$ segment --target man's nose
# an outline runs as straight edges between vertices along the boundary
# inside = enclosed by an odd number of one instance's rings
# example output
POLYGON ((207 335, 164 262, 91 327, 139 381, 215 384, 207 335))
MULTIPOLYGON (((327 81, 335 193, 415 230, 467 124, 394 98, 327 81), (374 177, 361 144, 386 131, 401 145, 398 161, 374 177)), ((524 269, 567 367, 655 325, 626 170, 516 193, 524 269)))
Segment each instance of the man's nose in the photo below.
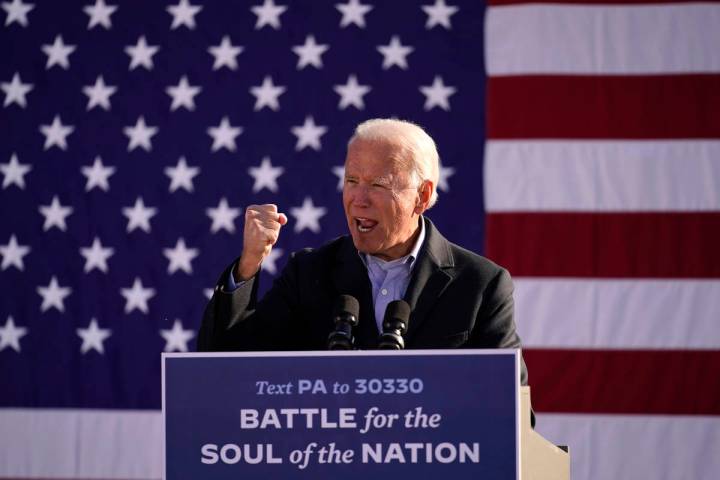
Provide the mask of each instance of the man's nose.
POLYGON ((366 206, 370 204, 369 186, 363 185, 356 185, 353 189, 353 203, 357 206, 366 206))

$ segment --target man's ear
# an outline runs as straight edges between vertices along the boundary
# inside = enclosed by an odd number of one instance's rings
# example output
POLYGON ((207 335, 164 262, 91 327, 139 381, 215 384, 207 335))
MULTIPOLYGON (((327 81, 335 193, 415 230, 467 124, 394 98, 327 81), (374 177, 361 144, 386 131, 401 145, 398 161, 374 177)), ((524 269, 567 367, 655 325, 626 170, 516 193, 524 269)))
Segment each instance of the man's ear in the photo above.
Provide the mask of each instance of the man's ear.
POLYGON ((418 190, 418 195, 416 205, 414 211, 416 214, 421 215, 424 211, 428 209, 433 190, 435 187, 432 181, 428 180, 424 180, 418 190))

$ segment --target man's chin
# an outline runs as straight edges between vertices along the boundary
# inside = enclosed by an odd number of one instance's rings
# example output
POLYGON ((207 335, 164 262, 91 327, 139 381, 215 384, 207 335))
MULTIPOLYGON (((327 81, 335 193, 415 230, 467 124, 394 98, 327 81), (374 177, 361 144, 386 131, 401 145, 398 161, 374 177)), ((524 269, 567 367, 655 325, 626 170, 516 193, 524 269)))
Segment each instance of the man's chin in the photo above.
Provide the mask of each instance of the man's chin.
POLYGON ((360 236, 357 233, 353 232, 352 237, 354 246, 355 246, 359 253, 373 255, 374 250, 375 251, 369 243, 363 239, 358 237, 360 236))
POLYGON ((353 234, 353 243, 358 252, 364 254, 370 253, 368 251, 367 245, 363 242, 357 240, 353 234))

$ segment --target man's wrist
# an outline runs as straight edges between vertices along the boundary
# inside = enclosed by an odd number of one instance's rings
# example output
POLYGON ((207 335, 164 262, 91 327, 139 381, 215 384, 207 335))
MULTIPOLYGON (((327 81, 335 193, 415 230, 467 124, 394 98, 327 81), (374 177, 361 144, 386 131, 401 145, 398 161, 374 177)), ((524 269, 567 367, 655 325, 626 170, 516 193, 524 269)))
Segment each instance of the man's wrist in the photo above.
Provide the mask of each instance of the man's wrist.
POLYGON ((260 262, 247 262, 241 257, 237 264, 235 269, 233 269, 233 276, 236 283, 244 282, 249 280, 254 277, 260 268, 260 262))

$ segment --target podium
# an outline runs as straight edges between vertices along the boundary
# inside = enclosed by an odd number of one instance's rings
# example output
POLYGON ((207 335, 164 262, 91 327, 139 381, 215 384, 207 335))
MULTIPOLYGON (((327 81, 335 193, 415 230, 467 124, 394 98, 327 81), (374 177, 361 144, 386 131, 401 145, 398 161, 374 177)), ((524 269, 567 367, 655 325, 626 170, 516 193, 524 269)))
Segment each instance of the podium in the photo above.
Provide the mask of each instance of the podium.
POLYGON ((544 438, 531 427, 530 403, 530 387, 520 386, 521 402, 520 423, 521 465, 521 479, 526 480, 570 480, 570 460, 569 451, 553 444, 544 438))
POLYGON ((206 479, 331 478, 357 479, 426 478, 569 479, 569 453, 545 440, 530 427, 530 388, 519 386, 519 353, 514 350, 428 350, 392 351, 162 354, 164 449, 164 480, 206 479))

